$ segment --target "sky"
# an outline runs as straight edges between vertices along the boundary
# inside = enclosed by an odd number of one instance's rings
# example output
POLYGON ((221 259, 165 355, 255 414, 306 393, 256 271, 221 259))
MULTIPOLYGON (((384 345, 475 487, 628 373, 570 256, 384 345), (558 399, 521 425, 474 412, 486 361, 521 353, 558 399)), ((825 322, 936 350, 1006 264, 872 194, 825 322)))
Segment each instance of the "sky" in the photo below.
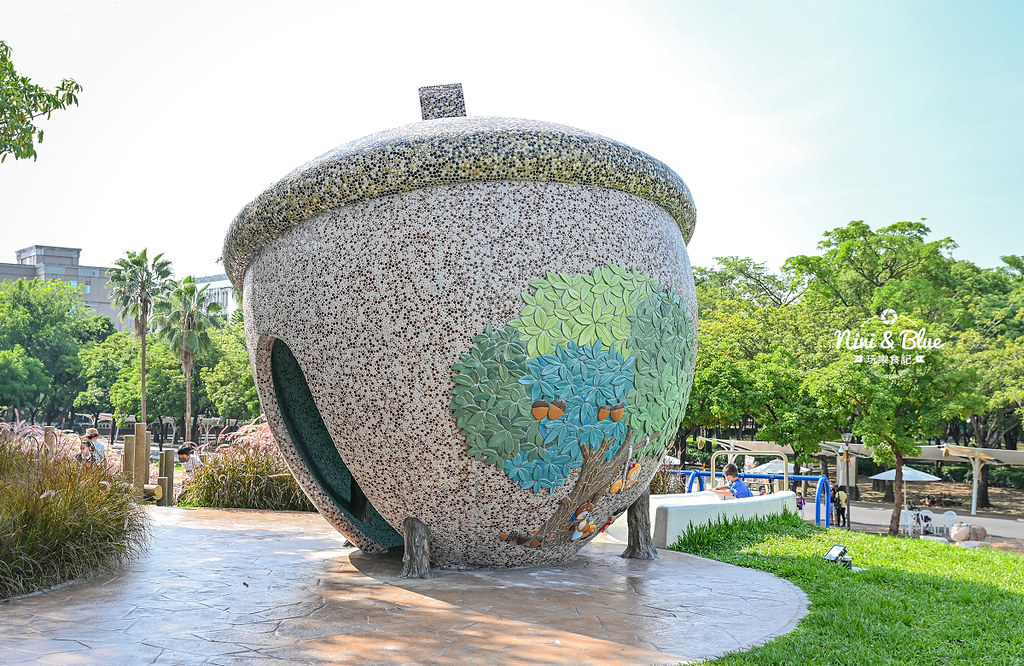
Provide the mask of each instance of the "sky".
POLYGON ((418 87, 461 81, 469 115, 529 118, 575 126, 630 144, 666 163, 685 180, 695 199, 698 225, 688 248, 694 265, 712 265, 716 256, 749 256, 776 269, 791 255, 813 253, 824 232, 857 219, 877 228, 902 220, 926 219, 935 239, 950 236, 960 245, 953 256, 992 268, 1004 254, 1024 254, 1024 41, 1019 38, 1024 2, 816 1, 513 2, 194 2, 0 1, 0 38, 12 48, 16 70, 49 89, 68 76, 84 86, 78 107, 56 112, 40 126, 46 131, 37 161, 7 159, 0 167, 0 262, 15 262, 15 250, 36 244, 80 247, 82 264, 108 266, 129 250, 163 251, 179 276, 223 273, 218 260, 229 224, 242 207, 295 167, 337 146, 374 132, 419 121, 418 87))

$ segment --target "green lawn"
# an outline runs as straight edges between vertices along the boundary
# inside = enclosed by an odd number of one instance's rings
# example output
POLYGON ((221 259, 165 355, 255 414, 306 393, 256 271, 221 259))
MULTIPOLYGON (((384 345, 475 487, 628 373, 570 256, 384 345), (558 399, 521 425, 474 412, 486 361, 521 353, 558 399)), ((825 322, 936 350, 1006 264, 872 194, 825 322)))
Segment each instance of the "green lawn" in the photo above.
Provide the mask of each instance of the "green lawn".
POLYGON ((711 664, 823 664, 1024 664, 1024 556, 1015 553, 965 549, 935 542, 818 528, 791 514, 761 520, 745 521, 693 530, 672 549, 773 573, 798 585, 810 599, 809 613, 793 632, 745 652, 730 654, 711 664), (845 544, 854 564, 867 570, 856 574, 821 558, 833 543, 845 544))

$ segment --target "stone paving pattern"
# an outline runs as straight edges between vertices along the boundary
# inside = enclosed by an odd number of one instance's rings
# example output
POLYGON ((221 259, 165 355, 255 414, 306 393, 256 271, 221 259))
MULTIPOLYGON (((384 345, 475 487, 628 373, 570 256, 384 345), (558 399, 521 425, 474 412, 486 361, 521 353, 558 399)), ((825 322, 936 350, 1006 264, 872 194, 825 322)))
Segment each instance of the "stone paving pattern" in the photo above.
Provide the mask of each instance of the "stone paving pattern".
POLYGON ((124 570, 0 604, 0 663, 89 664, 450 663, 680 663, 742 649, 791 630, 806 612, 807 599, 797 587, 772 575, 666 551, 654 562, 618 558, 622 543, 593 542, 576 557, 560 565, 497 571, 438 571, 431 580, 406 581, 395 577, 401 568, 400 554, 367 555, 345 546, 342 537, 317 514, 204 509, 150 508, 155 528, 151 551, 124 570))

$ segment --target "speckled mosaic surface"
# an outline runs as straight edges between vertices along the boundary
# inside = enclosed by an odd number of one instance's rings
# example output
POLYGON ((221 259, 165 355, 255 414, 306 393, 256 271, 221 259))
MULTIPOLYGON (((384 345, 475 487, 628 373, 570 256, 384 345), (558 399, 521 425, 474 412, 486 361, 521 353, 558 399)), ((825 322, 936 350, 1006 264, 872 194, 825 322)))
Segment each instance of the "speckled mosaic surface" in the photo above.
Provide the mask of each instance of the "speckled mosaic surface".
MULTIPOLYGON (((644 153, 616 141, 572 127, 523 119, 466 117, 429 120, 368 136, 336 149, 296 169, 245 207, 231 224, 223 251, 226 273, 240 290, 248 267, 264 247, 290 229, 322 213, 362 201, 435 186, 460 183, 521 181, 563 183, 597 186, 636 195, 660 206, 674 219, 687 242, 694 231, 695 211, 692 198, 683 180, 663 163, 644 153)), ((602 243, 600 230, 594 228, 585 238, 602 243)))
MULTIPOLYGON (((658 390, 638 396, 645 380, 675 383, 660 399, 678 405, 689 389, 686 363, 666 362, 657 377, 641 372, 642 336, 663 338, 666 346, 682 344, 692 353, 693 328, 658 329, 660 320, 696 322, 696 301, 684 239, 676 219, 653 201, 616 189, 568 183, 495 181, 443 185, 366 199, 320 213, 279 233, 248 264, 243 287, 247 331, 260 395, 276 439, 298 480, 327 519, 361 547, 372 550, 391 545, 365 530, 323 490, 292 440, 275 393, 270 350, 278 339, 293 353, 328 434, 374 511, 396 529, 410 515, 431 527, 431 562, 440 567, 509 567, 562 560, 572 554, 640 495, 657 467, 661 447, 646 435, 621 438, 623 426, 646 434, 649 422, 636 420, 641 399, 652 403, 643 413, 670 421, 682 415, 670 408, 658 414, 658 390), (521 391, 530 406, 530 428, 557 413, 559 399, 565 401, 565 415, 602 424, 600 444, 589 432, 577 466, 560 467, 559 483, 527 484, 523 474, 503 463, 512 452, 501 437, 501 465, 493 446, 479 447, 453 415, 459 363, 493 342, 514 363, 525 363, 530 381, 494 384, 521 391), (592 395, 594 410, 558 396, 568 386, 587 387, 587 374, 601 386, 592 395), (548 387, 545 378, 582 363, 581 381, 548 387), (604 292, 598 308, 572 303, 583 284, 604 292), (620 384, 632 372, 633 388, 620 384)), ((525 416, 517 401, 515 419, 525 416)))
POLYGON ((422 119, 427 120, 441 118, 466 116, 466 111, 461 83, 421 87, 419 91, 422 119))

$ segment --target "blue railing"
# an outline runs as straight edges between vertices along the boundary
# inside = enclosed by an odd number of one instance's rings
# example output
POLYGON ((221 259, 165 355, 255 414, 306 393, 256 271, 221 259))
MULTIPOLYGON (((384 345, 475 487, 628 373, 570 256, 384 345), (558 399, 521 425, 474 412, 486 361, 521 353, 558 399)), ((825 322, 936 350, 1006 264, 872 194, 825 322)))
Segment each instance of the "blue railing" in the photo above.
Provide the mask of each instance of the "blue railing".
MULTIPOLYGON (((817 482, 817 490, 815 500, 815 524, 820 526, 822 503, 824 501, 825 514, 824 527, 830 527, 831 523, 832 508, 830 483, 827 476, 795 475, 789 475, 788 480, 793 481, 808 481, 817 482)), ((695 480, 701 492, 705 490, 705 484, 704 479, 711 476, 711 472, 698 470, 664 470, 670 474, 689 474, 686 490, 687 494, 693 492, 693 487, 695 480)), ((740 473, 739 477, 745 479, 780 480, 785 480, 785 476, 781 474, 762 474, 740 473)), ((714 476, 724 478, 724 476, 719 472, 714 476)))

